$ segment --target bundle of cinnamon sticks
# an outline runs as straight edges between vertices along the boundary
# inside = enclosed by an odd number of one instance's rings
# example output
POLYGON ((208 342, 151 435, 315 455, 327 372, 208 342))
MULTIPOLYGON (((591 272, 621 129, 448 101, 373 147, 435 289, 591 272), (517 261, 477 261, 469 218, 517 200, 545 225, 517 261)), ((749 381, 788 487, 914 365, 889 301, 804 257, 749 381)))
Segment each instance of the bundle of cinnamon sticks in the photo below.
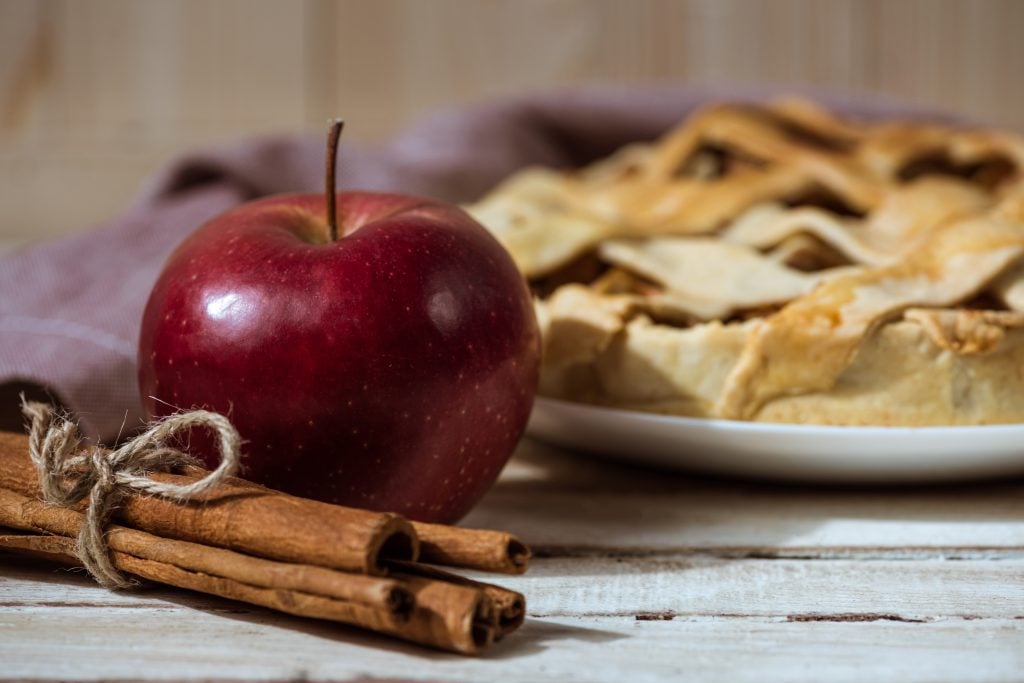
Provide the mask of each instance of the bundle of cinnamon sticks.
MULTIPOLYGON (((525 616, 525 597, 514 591, 458 576, 434 565, 512 574, 525 572, 530 553, 527 547, 508 533, 412 522, 398 515, 342 507, 288 495, 233 477, 210 492, 182 503, 158 497, 128 496, 121 501, 105 536, 115 568, 141 579, 238 600, 297 615, 332 620, 449 651, 475 655, 520 626, 525 616)), ((56 507, 41 502, 39 476, 29 456, 27 436, 0 431, 0 548, 71 564, 78 563, 76 540, 85 519, 84 506, 56 507)), ((178 474, 152 473, 155 481, 185 483, 198 479, 207 472, 192 467, 178 474)))

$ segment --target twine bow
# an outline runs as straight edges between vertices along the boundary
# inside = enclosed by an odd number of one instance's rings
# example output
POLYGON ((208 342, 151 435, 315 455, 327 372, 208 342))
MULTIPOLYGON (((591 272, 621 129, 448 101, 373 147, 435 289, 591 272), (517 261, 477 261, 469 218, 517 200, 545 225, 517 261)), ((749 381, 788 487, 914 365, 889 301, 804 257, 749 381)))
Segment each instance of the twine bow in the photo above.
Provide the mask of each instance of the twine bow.
POLYGON ((117 449, 108 451, 97 446, 83 452, 81 435, 76 424, 44 403, 28 402, 22 399, 22 412, 29 421, 29 454, 38 471, 44 502, 60 506, 71 506, 89 496, 84 522, 78 537, 78 554, 85 567, 100 584, 110 588, 127 588, 134 584, 115 567, 106 544, 104 527, 119 499, 129 493, 149 494, 181 502, 210 490, 235 473, 239 463, 241 438, 225 416, 214 412, 199 410, 173 415, 158 422, 117 449), (187 433, 193 427, 205 427, 217 435, 221 460, 217 467, 199 480, 185 485, 158 482, 148 477, 148 473, 199 464, 196 459, 170 445, 174 436, 187 433))

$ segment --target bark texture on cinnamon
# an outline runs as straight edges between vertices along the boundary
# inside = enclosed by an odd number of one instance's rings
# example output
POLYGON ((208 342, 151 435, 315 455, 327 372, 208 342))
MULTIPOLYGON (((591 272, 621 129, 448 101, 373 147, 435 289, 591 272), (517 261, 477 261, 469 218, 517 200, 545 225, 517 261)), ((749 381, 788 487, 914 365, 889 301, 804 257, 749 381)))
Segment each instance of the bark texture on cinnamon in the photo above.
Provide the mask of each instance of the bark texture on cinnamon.
POLYGON ((497 619, 492 602, 484 592, 477 588, 395 571, 393 575, 412 591, 415 605, 410 620, 409 632, 414 632, 423 644, 465 654, 478 654, 498 640, 497 619))
MULTIPOLYGON (((348 571, 384 575, 383 560, 416 560, 418 555, 418 540, 410 523, 401 516, 331 505, 229 480, 212 491, 195 497, 183 503, 155 497, 130 496, 123 500, 114 515, 115 520, 134 528, 154 534, 238 551, 270 559, 308 564, 348 571)), ((0 486, 30 496, 39 496, 39 475, 28 457, 28 438, 20 434, 0 432, 0 486)), ((153 473, 149 477, 158 482, 184 484, 197 480, 199 476, 153 473)))
MULTIPOLYGON (((115 525, 108 528, 107 537, 113 560, 119 569, 152 581, 249 602, 290 613, 334 620, 374 630, 393 632, 409 621, 412 608, 412 591, 394 579, 346 573, 314 566, 288 564, 253 557, 227 550, 157 536, 115 525)), ((84 515, 74 510, 50 506, 0 487, 0 527, 54 535, 50 536, 7 536, 7 546, 77 557, 76 538, 84 521, 84 515)))
MULTIPOLYGON (((416 563, 420 528, 429 540, 431 562, 517 573, 523 569, 530 552, 510 534, 412 523, 397 515, 345 508, 286 495, 237 478, 228 478, 187 501, 131 494, 119 498, 112 522, 103 526, 104 556, 116 571, 133 577, 259 605, 292 614, 337 621, 451 652, 476 655, 520 625, 526 608, 522 594, 416 563)), ((81 530, 88 524, 88 500, 50 505, 40 500, 40 474, 29 456, 29 440, 22 435, 0 432, 0 547, 64 564, 82 564, 81 530)), ((211 473, 196 467, 183 467, 178 474, 146 473, 146 478, 188 488, 211 473)), ((49 481, 50 486, 73 486, 79 462, 85 467, 89 458, 75 458, 61 475, 69 481, 49 481)))
POLYGON ((515 536, 506 532, 465 528, 418 522, 412 522, 420 541, 420 560, 427 563, 509 574, 520 574, 526 572, 531 554, 529 548, 515 536))
POLYGON ((525 620, 526 606, 525 597, 520 593, 497 585, 475 580, 428 565, 409 562, 396 562, 392 565, 397 575, 413 575, 432 580, 474 588, 482 591, 494 614, 495 641, 499 640, 519 628, 525 620))
MULTIPOLYGON (((336 621, 372 630, 432 647, 467 654, 478 654, 499 637, 497 612, 489 595, 482 588, 397 571, 389 579, 314 567, 288 564, 255 558, 231 551, 158 537, 115 525, 108 530, 111 558, 119 570, 151 581, 267 607, 290 614, 336 621)), ((5 489, 0 489, 0 526, 36 533, 0 535, 0 547, 71 564, 77 563, 76 536, 85 520, 81 512, 49 506, 5 489), (56 535, 38 535, 38 531, 56 535)))

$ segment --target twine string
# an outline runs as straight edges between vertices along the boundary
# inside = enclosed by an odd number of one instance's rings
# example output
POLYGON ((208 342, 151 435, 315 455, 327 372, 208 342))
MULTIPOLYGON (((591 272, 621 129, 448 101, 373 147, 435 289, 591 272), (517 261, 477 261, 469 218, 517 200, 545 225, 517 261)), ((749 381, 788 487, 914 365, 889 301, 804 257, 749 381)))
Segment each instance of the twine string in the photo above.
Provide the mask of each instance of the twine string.
POLYGON ((46 404, 26 401, 22 398, 22 412, 29 422, 29 453, 39 473, 43 500, 49 504, 65 507, 71 506, 88 497, 85 519, 77 540, 79 557, 87 570, 100 584, 110 588, 127 588, 136 584, 114 566, 103 530, 119 500, 125 495, 132 493, 158 496, 178 502, 185 502, 214 488, 236 472, 239 464, 241 439, 237 431, 226 417, 215 412, 198 410, 176 414, 155 423, 142 433, 112 451, 96 447, 83 450, 82 439, 76 423, 46 404), (170 471, 183 466, 200 464, 196 459, 171 445, 174 438, 196 427, 206 428, 216 435, 221 460, 216 468, 196 481, 182 485, 155 481, 149 477, 149 472, 170 471))

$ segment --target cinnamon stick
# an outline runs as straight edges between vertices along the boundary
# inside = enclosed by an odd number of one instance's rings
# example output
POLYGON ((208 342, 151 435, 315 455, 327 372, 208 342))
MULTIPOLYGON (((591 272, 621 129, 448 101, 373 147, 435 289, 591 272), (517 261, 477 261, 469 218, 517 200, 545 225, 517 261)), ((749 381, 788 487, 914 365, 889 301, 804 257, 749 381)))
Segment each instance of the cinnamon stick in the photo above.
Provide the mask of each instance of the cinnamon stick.
MULTIPOLYGON (((240 479, 230 479, 184 503, 156 497, 126 496, 119 503, 115 518, 128 526, 109 525, 104 538, 115 568, 157 582, 240 600, 298 615, 323 618, 353 624, 440 649, 474 655, 521 624, 525 610, 522 594, 412 563, 419 551, 418 529, 426 536, 429 561, 473 568, 518 573, 525 570, 530 551, 511 534, 409 522, 396 515, 356 510, 289 496, 240 479), (395 568, 391 579, 345 573, 338 570, 383 574, 390 566, 395 568)), ((28 439, 23 435, 0 432, 0 526, 58 535, 0 535, 0 546, 66 562, 78 561, 76 538, 83 527, 85 502, 69 508, 47 506, 36 499, 40 495, 38 472, 28 456, 28 439)), ((197 467, 179 474, 150 473, 153 481, 189 485, 208 474, 197 467)))
POLYGON ((0 550, 9 550, 14 551, 21 555, 41 560, 65 565, 70 567, 81 566, 75 555, 67 553, 67 548, 64 544, 65 537, 47 536, 22 532, 14 533, 7 533, 7 530, 0 529, 0 550))
MULTIPOLYGON (((259 605, 296 615, 332 620, 376 631, 440 649, 475 655, 495 641, 498 635, 496 612, 489 596, 479 588, 398 571, 393 578, 372 577, 307 566, 281 563, 182 541, 160 538, 144 532, 114 525, 106 533, 111 557, 117 569, 159 583, 259 605)), ((85 515, 73 510, 49 506, 5 489, 0 489, 0 526, 59 535, 0 535, 0 546, 68 564, 76 561, 75 539, 85 515)))
MULTIPOLYGON (((153 497, 129 497, 124 500, 116 515, 118 520, 130 526, 159 535, 237 550, 267 558, 383 575, 387 561, 420 561, 455 567, 510 574, 525 573, 532 553, 522 541, 510 533, 408 521, 397 515, 359 510, 290 496, 241 479, 231 479, 215 491, 184 504, 153 497)), ((39 495, 38 475, 28 457, 28 440, 24 435, 0 431, 0 486, 31 496, 39 495)), ((207 472, 198 470, 184 475, 154 473, 150 476, 156 481, 182 484, 195 481, 207 472)))
POLYGON ((497 615, 491 600, 483 591, 475 587, 456 584, 399 571, 393 573, 394 578, 399 579, 413 594, 414 606, 408 625, 394 630, 393 634, 434 647, 470 655, 478 654, 497 640, 498 634, 497 615))
MULTIPOLYGON (((292 496, 237 480, 230 480, 211 492, 181 503, 157 497, 131 496, 124 498, 115 514, 115 519, 128 526, 160 536, 238 551, 270 559, 377 575, 386 573, 384 560, 415 560, 419 552, 417 537, 410 523, 401 516, 343 507, 292 496)), ((39 495, 38 474, 28 455, 28 438, 21 434, 0 431, 0 487, 34 498, 39 495)), ((150 477, 158 482, 189 483, 198 476, 154 473, 150 477)))
POLYGON ((394 562, 393 566, 399 575, 414 575, 438 581, 460 585, 481 590, 489 601, 497 619, 496 624, 495 640, 499 640, 519 628, 524 622, 526 611, 525 597, 520 593, 497 585, 478 581, 431 566, 409 562, 394 562))
POLYGON ((523 574, 527 569, 531 553, 528 547, 515 536, 506 532, 465 528, 418 522, 411 522, 420 542, 420 562, 492 572, 511 574, 523 574))
MULTIPOLYGON (((112 560, 118 569, 150 581, 266 607, 294 615, 324 619, 391 634, 401 629, 394 625, 401 622, 389 619, 378 609, 325 596, 306 593, 301 591, 262 587, 227 578, 190 571, 176 565, 150 560, 119 551, 111 551, 112 560)), ((26 549, 35 555, 46 554, 67 564, 75 563, 75 540, 67 537, 46 536, 0 535, 0 547, 16 550, 26 549)))
MULTIPOLYGON (((193 543, 164 538, 112 524, 106 536, 115 567, 152 581, 256 604, 292 614, 329 619, 373 630, 398 633, 411 616, 413 599, 410 589, 394 579, 347 573, 306 565, 287 564, 193 543)), ((6 489, 0 489, 0 526, 24 531, 50 533, 56 536, 3 536, 5 547, 76 557, 76 537, 85 517, 75 510, 50 506, 6 489)))
MULTIPOLYGON (((435 648, 469 655, 478 654, 501 636, 496 627, 493 608, 484 594, 472 588, 410 575, 401 577, 400 583, 412 596, 411 611, 399 621, 381 625, 373 630, 435 648)), ((338 610, 333 600, 297 591, 268 590, 236 581, 189 571, 175 565, 148 560, 118 551, 112 551, 111 556, 118 569, 152 581, 289 612, 298 615, 355 623, 338 616, 338 610)), ((2 534, 0 538, 0 549, 12 550, 38 558, 68 565, 77 565, 74 540, 68 537, 18 534, 2 534)))

